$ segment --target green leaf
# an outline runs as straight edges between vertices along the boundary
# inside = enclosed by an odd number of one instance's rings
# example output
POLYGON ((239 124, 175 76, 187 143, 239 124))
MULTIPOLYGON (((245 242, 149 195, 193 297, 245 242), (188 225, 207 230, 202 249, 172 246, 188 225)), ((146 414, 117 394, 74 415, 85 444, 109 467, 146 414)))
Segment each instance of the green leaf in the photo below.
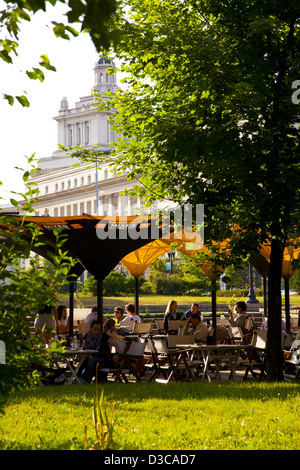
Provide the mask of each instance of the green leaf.
POLYGON ((30 105, 30 104, 27 98, 25 97, 27 96, 22 95, 20 96, 16 96, 16 98, 23 107, 29 107, 30 105))
POLYGON ((41 66, 47 69, 47 70, 56 71, 56 68, 50 64, 50 61, 47 55, 45 54, 44 54, 39 57, 43 60, 38 64, 41 66))
POLYGON ((11 106, 13 106, 14 102, 14 97, 10 95, 6 94, 3 95, 4 99, 6 99, 11 106))
POLYGON ((42 82, 43 82, 45 77, 43 72, 39 69, 34 67, 32 72, 28 71, 26 71, 26 73, 29 78, 34 80, 38 79, 42 82))

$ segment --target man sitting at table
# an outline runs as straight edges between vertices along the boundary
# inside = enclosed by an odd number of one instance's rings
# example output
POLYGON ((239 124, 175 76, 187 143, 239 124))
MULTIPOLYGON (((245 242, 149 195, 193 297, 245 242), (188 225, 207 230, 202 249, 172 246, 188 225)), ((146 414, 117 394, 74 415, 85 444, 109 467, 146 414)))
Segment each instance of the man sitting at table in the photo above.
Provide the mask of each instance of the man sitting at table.
POLYGON ((199 304, 195 303, 192 303, 190 309, 185 312, 182 318, 183 319, 188 319, 193 313, 197 313, 199 314, 201 319, 201 313, 199 309, 199 304))
POLYGON ((201 321, 201 316, 197 313, 193 313, 188 319, 185 326, 182 331, 183 336, 184 335, 192 335, 195 337, 195 341, 198 342, 206 342, 209 330, 208 329, 207 325, 201 321))
POLYGON ((247 318, 248 317, 246 312, 247 306, 245 302, 244 301, 240 301, 236 303, 235 308, 236 314, 235 316, 231 310, 230 309, 229 314, 230 318, 229 319, 229 324, 232 326, 237 326, 243 329, 247 318))

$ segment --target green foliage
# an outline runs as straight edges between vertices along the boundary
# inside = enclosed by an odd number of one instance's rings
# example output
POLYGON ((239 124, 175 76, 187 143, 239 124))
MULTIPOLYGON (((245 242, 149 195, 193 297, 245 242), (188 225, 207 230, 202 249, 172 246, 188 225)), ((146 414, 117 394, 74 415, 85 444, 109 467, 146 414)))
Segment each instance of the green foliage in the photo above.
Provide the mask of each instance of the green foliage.
MULTIPOLYGON (((34 370, 34 364, 44 364, 49 362, 49 355, 46 350, 41 354, 42 337, 32 335, 31 327, 37 312, 45 305, 55 306, 57 301, 57 290, 58 280, 61 287, 74 261, 63 252, 64 239, 60 236, 59 231, 54 232, 56 239, 55 250, 52 255, 52 262, 54 267, 51 273, 47 274, 43 267, 35 257, 29 257, 32 250, 40 244, 39 237, 39 230, 35 224, 24 224, 26 218, 22 217, 17 218, 1 213, 0 218, 0 235, 2 239, 0 250, 0 339, 5 343, 6 351, 6 359, 5 364, 0 364, 0 392, 4 397, 16 388, 23 388, 33 383, 37 380, 34 370), (31 234, 31 241, 25 240, 24 235, 29 233, 31 234)), ((32 210, 32 201, 36 199, 36 189, 30 186, 25 196, 25 205, 32 210)), ((52 347, 59 348, 59 343, 54 343, 52 347)), ((28 161, 32 164, 32 157, 28 161)))
MULTIPOLYGON (((134 277, 132 276, 127 277, 117 271, 113 271, 106 276, 103 282, 103 295, 108 296, 132 294, 134 291, 134 277)), ((90 294, 96 297, 97 293, 97 282, 91 275, 85 282, 82 291, 83 294, 90 294)), ((139 284, 141 288, 145 280, 142 275, 139 279, 139 284)))
POLYGON ((183 261, 173 261, 173 274, 170 274, 170 271, 166 271, 166 260, 158 259, 151 264, 151 269, 149 279, 142 285, 141 292, 146 293, 150 293, 166 295, 192 295, 199 296, 206 292, 209 292, 211 288, 209 279, 205 275, 202 270, 193 264, 183 261))

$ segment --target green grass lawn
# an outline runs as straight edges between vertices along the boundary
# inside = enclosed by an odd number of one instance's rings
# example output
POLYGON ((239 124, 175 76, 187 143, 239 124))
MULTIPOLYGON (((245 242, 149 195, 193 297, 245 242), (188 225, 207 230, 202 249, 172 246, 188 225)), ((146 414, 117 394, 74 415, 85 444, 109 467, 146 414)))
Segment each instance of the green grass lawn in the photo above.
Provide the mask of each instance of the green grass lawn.
MULTIPOLYGON (((172 299, 176 300, 179 305, 184 304, 188 305, 195 301, 199 303, 211 303, 211 296, 205 296, 200 297, 194 296, 177 296, 155 295, 139 295, 139 301, 140 305, 163 305, 167 306, 168 302, 172 299)), ((130 296, 103 297, 104 306, 109 306, 124 305, 130 302, 134 302, 134 295, 130 296)), ((84 307, 90 307, 97 304, 97 298, 92 296, 79 296, 80 302, 84 307)), ((247 300, 247 297, 236 298, 226 297, 217 297, 217 304, 227 304, 232 303, 238 300, 247 300)), ((290 295, 290 306, 300 306, 300 295, 290 295)), ((63 303, 68 304, 70 298, 66 297, 60 297, 60 301, 63 303)), ((263 297, 257 296, 257 300, 263 304, 263 297)), ((282 302, 284 306, 284 296, 282 296, 282 302)))
MULTIPOLYGON (((115 426, 113 435, 116 449, 139 450, 248 450, 295 450, 299 448, 300 430, 299 422, 300 410, 300 385, 296 383, 277 383, 229 382, 181 383, 172 382, 168 384, 146 383, 115 384, 109 383, 104 385, 104 393, 108 411, 114 410, 115 422, 123 427, 115 426)), ((0 450, 40 449, 84 449, 85 436, 89 447, 95 442, 96 437, 92 414, 96 385, 70 386, 45 386, 13 395, 5 407, 5 412, 0 419, 0 450)))

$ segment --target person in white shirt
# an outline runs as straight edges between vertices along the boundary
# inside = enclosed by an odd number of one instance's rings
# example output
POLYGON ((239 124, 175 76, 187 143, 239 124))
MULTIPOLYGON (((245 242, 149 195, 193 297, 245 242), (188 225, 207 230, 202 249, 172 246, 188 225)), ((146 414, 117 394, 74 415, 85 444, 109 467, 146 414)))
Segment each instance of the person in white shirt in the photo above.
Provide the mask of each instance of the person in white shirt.
POLYGON ((131 328, 133 326, 133 322, 135 321, 140 322, 141 320, 139 316, 135 314, 135 308, 133 304, 131 303, 130 303, 125 306, 125 310, 128 315, 119 323, 119 326, 126 327, 126 326, 131 328))
POLYGON ((197 313, 193 313, 188 319, 184 328, 182 332, 183 335, 192 335, 195 337, 195 341, 198 342, 206 342, 209 331, 207 325, 201 321, 201 316, 197 313))

